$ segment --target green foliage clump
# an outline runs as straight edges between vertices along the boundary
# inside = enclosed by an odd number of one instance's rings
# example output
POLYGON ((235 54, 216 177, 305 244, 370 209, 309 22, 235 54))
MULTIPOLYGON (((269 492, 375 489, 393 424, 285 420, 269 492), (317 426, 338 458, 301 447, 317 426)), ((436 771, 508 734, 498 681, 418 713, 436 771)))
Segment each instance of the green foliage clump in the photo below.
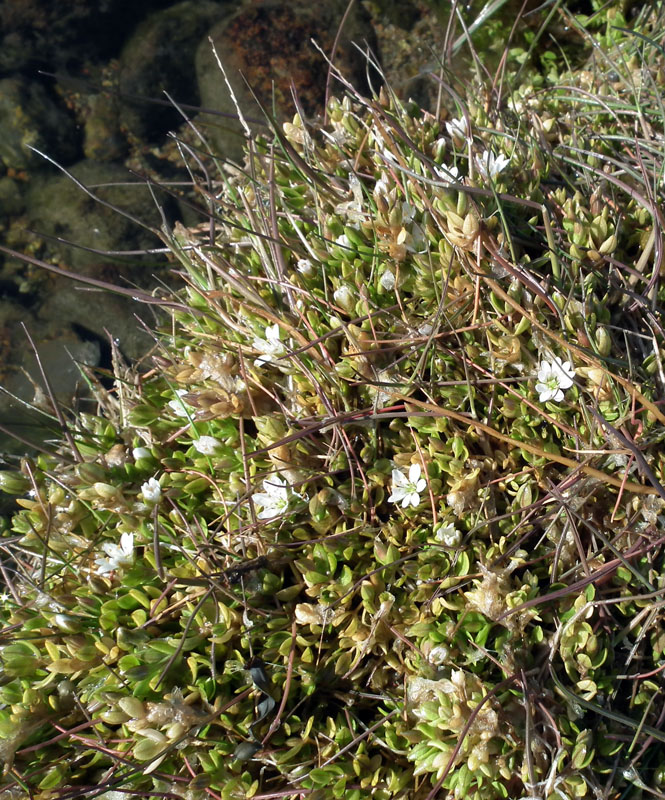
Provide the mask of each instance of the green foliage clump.
POLYGON ((321 125, 295 121, 249 143, 246 162, 200 188, 209 205, 206 225, 163 232, 187 285, 167 303, 172 321, 157 334, 152 371, 117 376, 112 392, 98 384, 99 414, 78 414, 70 423, 68 443, 0 475, 0 485, 19 505, 3 533, 5 592, 2 614, 0 753, 6 769, 3 798, 149 795, 197 800, 204 797, 427 798, 571 798, 638 794, 663 782, 660 683, 665 647, 662 612, 665 435, 661 260, 663 120, 658 95, 664 64, 650 18, 643 14, 634 32, 611 27, 588 69, 546 75, 521 52, 508 59, 509 75, 539 76, 537 89, 525 77, 502 106, 479 81, 440 118, 401 102, 385 88, 371 101, 350 91, 330 103, 321 125))

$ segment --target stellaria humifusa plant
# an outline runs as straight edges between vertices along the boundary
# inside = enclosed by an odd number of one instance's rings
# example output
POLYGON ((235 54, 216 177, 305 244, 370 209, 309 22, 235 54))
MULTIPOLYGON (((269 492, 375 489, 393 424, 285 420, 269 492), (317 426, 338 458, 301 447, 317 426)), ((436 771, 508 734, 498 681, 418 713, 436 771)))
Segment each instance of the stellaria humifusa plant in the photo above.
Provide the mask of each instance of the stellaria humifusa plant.
POLYGON ((436 116, 398 98, 385 86, 370 100, 343 83, 321 122, 293 121, 249 141, 243 167, 221 169, 207 198, 209 219, 199 227, 162 233, 185 280, 155 341, 154 369, 99 392, 99 413, 81 413, 69 421, 69 442, 0 474, 0 484, 19 506, 5 522, 0 754, 5 764, 3 798, 145 797, 218 798, 598 798, 662 796, 665 779, 662 678, 665 661, 663 598, 665 428, 662 312, 663 84, 662 10, 645 7, 629 25, 613 2, 586 18, 566 17, 592 56, 570 70, 545 53, 536 67, 527 48, 506 49, 503 87, 472 80, 464 94, 440 79, 442 106, 436 116))

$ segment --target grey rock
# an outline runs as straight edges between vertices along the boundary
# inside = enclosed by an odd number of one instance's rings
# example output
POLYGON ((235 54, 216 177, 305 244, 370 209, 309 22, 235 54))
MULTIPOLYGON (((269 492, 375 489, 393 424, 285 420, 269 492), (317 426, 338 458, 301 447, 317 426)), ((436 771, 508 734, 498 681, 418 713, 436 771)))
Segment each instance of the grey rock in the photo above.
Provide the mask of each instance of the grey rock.
MULTIPOLYGON (((31 226, 35 231, 60 238, 79 247, 49 241, 49 250, 59 256, 68 268, 88 274, 98 272, 101 265, 110 263, 99 256, 80 248, 91 248, 101 251, 118 251, 142 249, 160 246, 159 240, 151 233, 116 210, 93 199, 65 174, 36 176, 31 182, 27 201, 31 226)), ((91 161, 81 161, 70 169, 71 174, 103 200, 154 226, 160 226, 159 214, 149 190, 122 166, 91 161)))
POLYGON ((66 112, 61 110, 42 85, 20 78, 7 78, 0 81, 0 162, 7 168, 21 170, 33 167, 41 162, 40 157, 28 148, 35 147, 66 164, 75 159, 78 151, 78 138, 73 121, 66 112))
POLYGON ((100 346, 96 341, 83 339, 69 326, 39 320, 11 301, 0 301, 0 320, 3 354, 0 378, 0 426, 8 432, 0 431, 0 454, 14 453, 23 454, 26 450, 25 444, 11 436, 14 434, 29 442, 38 444, 54 436, 58 425, 49 416, 53 416, 39 364, 20 323, 24 322, 37 348, 39 358, 57 402, 66 407, 70 406, 74 397, 85 386, 79 364, 97 366, 100 358, 100 346))
POLYGON ((182 123, 182 116, 164 95, 164 89, 177 101, 193 105, 199 101, 194 60, 196 49, 202 37, 214 22, 229 9, 237 8, 238 3, 231 0, 216 2, 212 0, 185 0, 166 9, 152 13, 136 29, 123 48, 119 61, 119 88, 122 95, 122 122, 133 135, 153 142, 182 123), (151 97, 159 103, 150 102, 151 97))
MULTIPOLYGON (((154 234, 112 208, 97 201, 85 193, 66 174, 33 179, 28 199, 31 226, 35 231, 64 239, 63 243, 47 240, 51 257, 69 271, 104 281, 110 285, 147 287, 156 285, 156 275, 168 268, 163 255, 108 258, 82 248, 106 251, 142 250, 161 247, 162 243, 154 234)), ((142 315, 154 323, 149 311, 144 305, 108 292, 92 290, 64 277, 52 276, 51 292, 41 293, 36 305, 40 320, 61 320, 86 330, 105 343, 109 336, 120 340, 121 351, 130 358, 140 358, 152 342, 141 326, 140 319, 142 315)), ((121 166, 83 160, 71 168, 71 173, 102 199, 157 228, 161 223, 160 214, 148 189, 121 166)))

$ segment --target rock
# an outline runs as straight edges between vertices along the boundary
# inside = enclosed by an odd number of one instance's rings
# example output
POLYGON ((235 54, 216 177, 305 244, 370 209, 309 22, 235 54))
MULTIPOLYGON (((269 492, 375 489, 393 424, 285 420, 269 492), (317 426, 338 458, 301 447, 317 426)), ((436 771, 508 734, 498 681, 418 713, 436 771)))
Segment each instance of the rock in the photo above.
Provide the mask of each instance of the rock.
POLYGON ((123 48, 119 61, 119 88, 122 95, 122 122, 133 135, 144 140, 155 141, 171 130, 182 124, 182 116, 169 102, 164 93, 164 89, 177 101, 191 105, 198 104, 199 99, 196 81, 195 58, 196 49, 201 39, 213 23, 230 8, 234 11, 238 3, 210 0, 186 0, 166 9, 154 12, 140 24, 123 48), (158 100, 160 104, 152 103, 151 99, 158 100))
POLYGON ((73 121, 65 111, 60 108, 42 85, 19 78, 6 78, 0 81, 0 158, 0 162, 8 169, 22 170, 43 163, 41 157, 30 150, 27 145, 38 148, 62 163, 69 164, 78 156, 78 137, 73 121))
POLYGON ((11 215, 18 215, 23 211, 25 199, 17 182, 9 176, 3 176, 0 180, 0 215, 4 220, 11 215))
MULTIPOLYGON (((121 286, 151 287, 155 285, 155 274, 167 268, 166 260, 160 256, 136 256, 123 259, 105 257, 73 245, 105 251, 143 250, 162 246, 161 241, 154 235, 126 217, 90 197, 64 174, 33 179, 28 198, 30 225, 35 231, 59 237, 72 245, 48 240, 49 260, 59 262, 65 269, 121 286)), ((151 314, 146 306, 108 292, 83 290, 81 285, 67 278, 50 275, 50 292, 40 291, 35 306, 40 320, 64 320, 87 331, 102 342, 107 342, 109 336, 119 339, 122 352, 132 358, 140 358, 152 341, 140 326, 140 316, 151 314)), ((71 173, 103 199, 139 219, 157 227, 162 223, 153 198, 145 185, 138 183, 123 166, 84 161, 72 166, 71 173)))
MULTIPOLYGON (((324 106, 328 66, 324 58, 311 42, 313 38, 327 55, 331 53, 340 22, 348 4, 347 0, 315 4, 298 0, 263 0, 246 7, 215 25, 210 34, 242 111, 249 121, 256 119, 260 125, 263 117, 246 84, 245 79, 266 108, 273 109, 273 97, 277 113, 282 121, 291 118, 295 112, 291 91, 292 84, 306 115, 313 115, 322 111, 324 106)), ((201 101, 204 108, 222 112, 223 117, 200 115, 205 121, 204 133, 223 156, 238 160, 242 151, 242 129, 236 117, 236 109, 214 55, 208 37, 204 37, 197 51, 196 66, 201 101)), ((366 85, 365 74, 366 62, 351 42, 373 44, 372 32, 363 9, 355 3, 345 24, 338 46, 334 62, 348 79, 362 91, 366 85)))
POLYGON ((87 103, 87 112, 84 125, 84 144, 83 149, 85 158, 98 161, 120 161, 127 153, 127 143, 122 135, 120 127, 120 103, 115 96, 100 93, 89 97, 87 103))
MULTIPOLYGON (((149 307, 138 302, 131 302, 126 296, 120 297, 109 292, 96 291, 92 293, 71 280, 59 279, 57 283, 57 291, 51 292, 39 308, 38 319, 49 320, 66 320, 77 331, 81 332, 87 341, 93 342, 105 351, 109 350, 111 338, 116 342, 122 354, 131 361, 135 361, 143 357, 154 341, 141 325, 141 319, 145 320, 149 327, 155 327, 157 322, 149 307)), ((115 280, 118 285, 127 283, 117 274, 115 280)), ((149 283, 147 274, 144 282, 149 283)))
MULTIPOLYGON (((28 210, 31 227, 37 232, 59 237, 69 243, 102 251, 117 251, 134 250, 160 246, 159 239, 114 209, 96 201, 82 190, 66 175, 43 175, 33 178, 28 193, 28 210)), ((148 224, 159 226, 160 218, 149 190, 122 166, 82 160, 72 167, 70 172, 102 199, 125 211, 148 224)), ((49 241, 49 250, 57 255, 68 268, 88 274, 99 272, 100 265, 109 264, 109 260, 81 248, 49 241)), ((112 270, 117 273, 117 265, 112 270)))
POLYGON ((75 69, 89 59, 103 59, 115 56, 118 48, 137 19, 161 0, 102 0, 93 3, 88 0, 3 0, 0 4, 0 73, 28 69, 33 73, 41 66, 49 70, 75 69))
MULTIPOLYGON (((82 338, 69 325, 59 326, 52 322, 44 322, 26 313, 25 309, 9 300, 0 301, 0 361, 2 368, 0 379, 4 392, 0 393, 0 426, 31 442, 40 443, 53 434, 58 425, 37 411, 31 411, 26 404, 33 404, 50 414, 50 407, 38 364, 20 322, 24 322, 37 347, 41 362, 57 400, 67 407, 71 406, 72 400, 85 384, 77 362, 95 367, 100 361, 100 346, 96 341, 82 338)), ((25 453, 25 445, 0 431, 0 453, 25 453)))

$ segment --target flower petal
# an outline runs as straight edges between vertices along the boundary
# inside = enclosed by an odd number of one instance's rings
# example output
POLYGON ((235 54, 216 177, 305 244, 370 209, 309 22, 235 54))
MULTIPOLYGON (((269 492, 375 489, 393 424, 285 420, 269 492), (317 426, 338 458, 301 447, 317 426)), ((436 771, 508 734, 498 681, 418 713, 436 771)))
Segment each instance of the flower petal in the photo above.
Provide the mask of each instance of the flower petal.
POLYGON ((115 560, 122 556, 122 551, 119 546, 115 543, 109 542, 104 542, 102 545, 102 549, 110 559, 115 560))
POLYGON ((393 493, 388 497, 388 502, 392 502, 396 503, 401 501, 407 493, 405 487, 393 487, 393 493))
POLYGON ((134 533, 122 533, 120 541, 120 546, 123 551, 129 553, 133 552, 134 544, 134 533))
POLYGON ((95 563, 97 567, 97 574, 103 575, 114 571, 115 567, 110 560, 99 557, 95 558, 95 563))
POLYGON ((419 480, 421 473, 421 466, 418 464, 412 464, 409 469, 409 484, 415 485, 419 480))
POLYGON ((392 471, 392 481, 394 486, 399 487, 404 487, 408 486, 408 482, 406 478, 400 470, 394 469, 392 471))
POLYGON ((268 506, 272 504, 272 495, 267 493, 254 493, 253 498, 254 502, 264 507, 268 506))

